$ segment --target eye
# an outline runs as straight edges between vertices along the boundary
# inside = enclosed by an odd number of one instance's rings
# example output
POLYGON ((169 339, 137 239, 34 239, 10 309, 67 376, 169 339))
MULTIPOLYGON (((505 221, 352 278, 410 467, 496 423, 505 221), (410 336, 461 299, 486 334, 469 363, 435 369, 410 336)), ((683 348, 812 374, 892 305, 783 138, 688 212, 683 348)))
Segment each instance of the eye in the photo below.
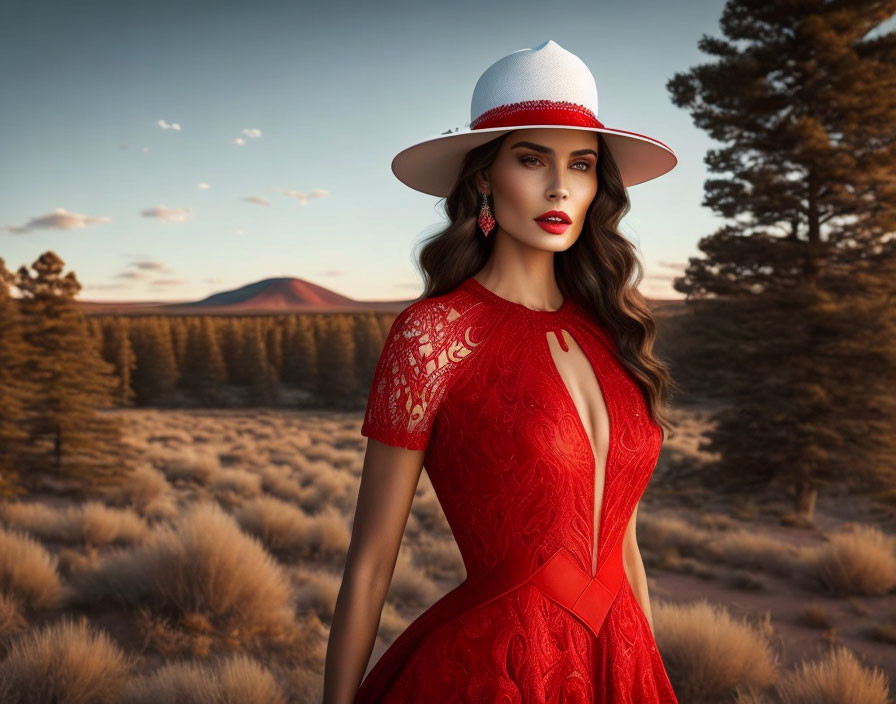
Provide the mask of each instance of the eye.
MULTIPOLYGON (((533 161, 535 164, 540 163, 538 158, 530 155, 519 157, 519 162, 525 165, 531 165, 533 161)), ((572 166, 584 165, 584 168, 578 169, 574 169, 584 172, 589 171, 591 167, 591 162, 584 160, 576 162, 572 166)))

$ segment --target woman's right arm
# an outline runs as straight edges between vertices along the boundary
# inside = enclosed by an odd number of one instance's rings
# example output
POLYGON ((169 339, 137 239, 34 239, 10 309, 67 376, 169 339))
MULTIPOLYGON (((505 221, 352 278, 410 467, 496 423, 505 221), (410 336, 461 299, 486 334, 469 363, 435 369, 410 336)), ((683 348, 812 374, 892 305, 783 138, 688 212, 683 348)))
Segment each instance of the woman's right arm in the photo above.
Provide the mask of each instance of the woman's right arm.
POLYGON ((368 437, 351 536, 342 582, 336 601, 328 642, 324 677, 323 704, 352 704, 367 667, 376 638, 384 602, 393 574, 402 538, 422 468, 424 451, 395 447, 368 437))

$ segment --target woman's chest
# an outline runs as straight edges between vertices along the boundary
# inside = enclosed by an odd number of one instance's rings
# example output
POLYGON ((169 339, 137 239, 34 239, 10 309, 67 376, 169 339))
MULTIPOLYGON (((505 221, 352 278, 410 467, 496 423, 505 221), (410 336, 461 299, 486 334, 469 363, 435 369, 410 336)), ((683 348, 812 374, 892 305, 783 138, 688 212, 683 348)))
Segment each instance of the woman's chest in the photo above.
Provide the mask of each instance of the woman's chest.
POLYGON ((451 415, 448 425, 456 430, 467 429, 477 427, 484 438, 497 442, 500 437, 512 439, 516 448, 583 462, 599 469, 605 464, 613 439, 625 431, 625 425, 647 421, 643 395, 615 354, 597 333, 574 321, 564 320, 554 325, 523 326, 495 330, 483 341, 474 364, 457 380, 446 399, 443 415, 451 415))

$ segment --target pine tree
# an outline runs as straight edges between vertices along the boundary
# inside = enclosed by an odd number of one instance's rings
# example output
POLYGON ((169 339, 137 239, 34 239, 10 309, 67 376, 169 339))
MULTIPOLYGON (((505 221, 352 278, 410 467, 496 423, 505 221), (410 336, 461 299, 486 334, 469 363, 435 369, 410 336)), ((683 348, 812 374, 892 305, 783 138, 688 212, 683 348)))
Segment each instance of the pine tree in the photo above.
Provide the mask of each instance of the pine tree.
POLYGON ((24 493, 19 481, 19 458, 24 448, 28 435, 26 427, 26 406, 33 398, 34 391, 24 372, 29 350, 24 340, 18 301, 11 296, 10 287, 14 281, 14 275, 6 269, 4 260, 0 257, 0 499, 24 493))
POLYGON ((172 343, 164 318, 154 316, 141 319, 139 324, 132 327, 133 336, 131 341, 136 357, 136 366, 133 377, 133 386, 139 405, 164 404, 172 402, 179 375, 172 343))
POLYGON ((102 360, 98 344, 90 333, 87 321, 74 299, 81 287, 73 271, 62 277, 64 262, 51 250, 40 256, 32 265, 33 273, 23 266, 19 270, 14 284, 22 293, 22 308, 25 340, 31 349, 26 368, 26 376, 36 383, 37 397, 29 404, 27 422, 29 446, 23 463, 28 472, 46 468, 59 478, 74 479, 89 485, 99 485, 115 480, 126 471, 119 423, 98 413, 100 409, 110 407, 116 383, 112 368, 102 360))
POLYGON ((275 401, 278 389, 276 371, 269 362, 259 318, 251 318, 243 328, 243 358, 245 366, 248 389, 248 401, 254 405, 268 405, 275 401))
POLYGON ((706 182, 704 204, 731 221, 698 244, 705 257, 693 259, 674 287, 688 296, 693 315, 686 323, 679 359, 690 359, 691 377, 703 391, 729 401, 706 448, 721 454, 721 479, 733 485, 782 486, 791 494, 799 511, 811 518, 817 489, 837 477, 850 476, 859 484, 874 484, 893 472, 895 406, 890 394, 896 370, 896 324, 883 302, 893 295, 892 265, 896 250, 896 32, 870 37, 871 31, 896 12, 896 0, 780 2, 728 0, 720 24, 728 41, 703 35, 698 47, 718 60, 676 75, 667 85, 677 106, 689 109, 698 125, 726 145, 707 154, 708 169, 726 176, 706 182))

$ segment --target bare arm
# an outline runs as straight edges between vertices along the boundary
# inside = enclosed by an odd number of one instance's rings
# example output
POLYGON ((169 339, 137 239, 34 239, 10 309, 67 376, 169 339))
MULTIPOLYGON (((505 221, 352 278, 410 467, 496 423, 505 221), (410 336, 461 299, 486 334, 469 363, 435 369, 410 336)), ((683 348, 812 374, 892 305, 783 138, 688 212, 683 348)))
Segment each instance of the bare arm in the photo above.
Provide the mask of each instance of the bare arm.
POLYGON ((636 537, 636 521, 639 503, 635 508, 626 530, 624 541, 623 555, 624 568, 635 596, 650 625, 651 631, 655 635, 645 570, 636 537))
POLYGON ((422 467, 424 452, 396 447, 368 438, 349 548, 341 586, 337 598, 328 643, 325 667, 323 704, 349 704, 353 701, 365 673, 376 638, 383 605, 395 567, 398 553, 422 467))

